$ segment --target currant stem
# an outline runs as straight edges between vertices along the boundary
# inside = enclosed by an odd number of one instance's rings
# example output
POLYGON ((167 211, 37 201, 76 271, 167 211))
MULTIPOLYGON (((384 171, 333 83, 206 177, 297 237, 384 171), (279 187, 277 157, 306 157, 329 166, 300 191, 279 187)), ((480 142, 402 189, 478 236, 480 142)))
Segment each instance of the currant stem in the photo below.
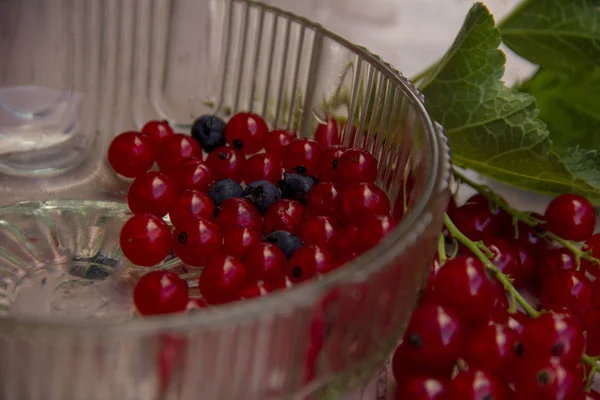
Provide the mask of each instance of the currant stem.
POLYGON ((519 303, 530 317, 537 318, 541 313, 535 310, 521 295, 512 284, 509 278, 498 269, 481 250, 478 245, 467 237, 456 227, 447 214, 445 214, 444 219, 445 225, 451 235, 454 237, 468 249, 483 263, 486 268, 493 272, 496 278, 503 284, 504 288, 509 294, 513 298, 519 303))
POLYGON ((441 267, 442 266, 446 263, 447 257, 445 242, 445 239, 443 233, 440 233, 439 237, 438 238, 438 250, 437 248, 438 253, 438 257, 439 261, 441 267))

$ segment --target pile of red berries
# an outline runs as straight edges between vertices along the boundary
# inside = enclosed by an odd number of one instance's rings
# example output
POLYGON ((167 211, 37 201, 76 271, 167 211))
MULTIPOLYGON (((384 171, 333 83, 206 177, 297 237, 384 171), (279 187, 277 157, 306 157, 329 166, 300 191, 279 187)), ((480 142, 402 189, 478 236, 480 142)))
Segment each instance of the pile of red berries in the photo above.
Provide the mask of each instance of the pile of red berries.
MULTIPOLYGON (((393 371, 398 384, 396 399, 441 399, 445 400, 494 399, 599 399, 598 392, 585 393, 586 376, 595 362, 593 357, 600 356, 600 282, 597 278, 600 266, 583 258, 600 257, 600 234, 593 235, 596 224, 596 213, 591 203, 581 196, 562 195, 552 200, 543 215, 532 215, 539 224, 531 226, 521 221, 515 225, 511 214, 502 209, 491 206, 483 195, 471 197, 461 208, 452 201, 447 213, 455 227, 486 255, 496 268, 511 279, 513 287, 501 285, 488 266, 462 242, 456 243, 443 265, 439 262, 447 257, 436 257, 427 285, 413 314, 402 342, 393 356, 393 371), (511 309, 511 297, 520 295, 526 306, 511 309)), ((458 234, 450 228, 445 233, 449 244, 458 234)))
POLYGON ((139 313, 145 315, 185 311, 192 300, 194 306, 216 305, 259 296, 326 274, 376 245, 395 225, 388 196, 375 183, 378 173, 377 160, 368 151, 341 147, 336 121, 332 120, 318 126, 313 139, 300 138, 285 130, 271 130, 260 116, 250 113, 237 113, 226 122, 212 114, 201 117, 194 122, 190 135, 175 134, 167 122, 150 121, 138 132, 125 132, 115 137, 108 150, 108 161, 117 174, 134 179, 128 191, 128 203, 133 215, 121 229, 120 246, 126 258, 138 266, 156 266, 172 253, 189 268, 203 267, 197 284, 202 298, 190 299, 187 283, 173 272, 158 270, 143 275, 134 288, 134 303, 139 313), (172 226, 162 219, 168 215, 172 226), (151 170, 156 162, 158 170, 151 170))

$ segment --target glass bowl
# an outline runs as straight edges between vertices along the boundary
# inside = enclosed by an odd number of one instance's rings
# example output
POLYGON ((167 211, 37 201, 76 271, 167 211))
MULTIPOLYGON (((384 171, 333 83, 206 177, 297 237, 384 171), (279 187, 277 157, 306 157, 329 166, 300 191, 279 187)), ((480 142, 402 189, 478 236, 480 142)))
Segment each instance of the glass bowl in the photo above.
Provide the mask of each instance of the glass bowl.
MULTIPOLYGON (((0 153, 2 195, 0 222, 0 399, 274 399, 335 398, 352 389, 376 370, 400 338, 430 267, 449 194, 450 156, 442 129, 427 114, 421 94, 398 72, 373 54, 302 18, 256 2, 239 0, 49 1, 24 0, 0 2, 0 17, 18 21, 26 19, 34 25, 10 24, 7 37, 11 55, 0 79, 0 102, 11 118, 0 119, 0 140, 10 140, 15 151, 0 153), (284 128, 310 138, 318 124, 333 116, 341 123, 343 145, 370 150, 379 160, 378 185, 386 190, 402 222, 377 247, 323 278, 260 298, 178 315, 136 318, 131 302, 131 289, 138 276, 150 270, 129 264, 119 252, 118 231, 130 214, 124 201, 129 183, 113 173, 104 158, 109 141, 121 131, 140 128, 149 119, 167 119, 177 131, 189 132, 192 121, 201 114, 214 113, 225 118, 242 109, 263 115, 272 128, 284 128), (62 93, 31 113, 15 113, 15 104, 26 110, 28 93, 46 89, 62 93), (47 58, 46 67, 56 73, 24 73, 23 64, 39 65, 37 46, 47 58), (66 135, 32 147, 30 135, 20 141, 23 130, 35 135, 66 135), (7 94, 21 93, 20 103, 7 94), (45 29, 21 29, 42 24, 45 29)), ((154 268, 174 269, 188 279, 193 290, 198 272, 190 271, 175 257, 154 268)))

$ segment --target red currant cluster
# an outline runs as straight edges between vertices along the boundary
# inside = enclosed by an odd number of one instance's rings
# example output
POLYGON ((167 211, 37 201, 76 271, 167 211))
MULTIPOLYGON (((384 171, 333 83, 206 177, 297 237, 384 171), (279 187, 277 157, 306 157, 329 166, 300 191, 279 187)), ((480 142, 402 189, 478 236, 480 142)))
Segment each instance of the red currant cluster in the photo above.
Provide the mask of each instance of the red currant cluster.
POLYGON ((393 358, 393 371, 398 384, 396 399, 441 399, 445 400, 492 399, 599 399, 600 394, 585 392, 586 382, 590 383, 597 368, 594 356, 600 356, 600 280, 596 280, 600 267, 591 261, 600 255, 600 235, 593 235, 596 224, 596 213, 591 203, 581 196, 562 195, 552 200, 543 216, 515 211, 499 198, 497 203, 507 207, 499 207, 489 202, 486 196, 478 193, 459 208, 452 200, 448 209, 445 235, 446 245, 440 248, 418 306, 412 316, 404 337, 393 358), (524 297, 532 298, 537 304, 533 307, 524 297))
POLYGON ((120 244, 124 256, 134 264, 147 267, 157 265, 174 253, 189 269, 204 267, 197 282, 201 298, 190 299, 187 283, 174 272, 158 270, 143 275, 134 288, 134 303, 139 313, 145 315, 183 311, 190 307, 222 304, 264 295, 327 273, 376 245, 395 225, 388 196, 375 182, 378 174, 377 160, 368 151, 341 147, 337 122, 332 119, 318 126, 313 139, 302 138, 283 130, 271 130, 260 116, 250 113, 237 113, 226 122, 215 116, 207 115, 195 120, 190 135, 175 134, 167 122, 150 121, 138 132, 125 132, 114 138, 108 152, 108 161, 117 174, 134 179, 128 191, 128 203, 133 215, 121 229, 120 244), (150 171, 156 161, 159 170, 150 171), (162 218, 168 215, 172 227, 162 218))

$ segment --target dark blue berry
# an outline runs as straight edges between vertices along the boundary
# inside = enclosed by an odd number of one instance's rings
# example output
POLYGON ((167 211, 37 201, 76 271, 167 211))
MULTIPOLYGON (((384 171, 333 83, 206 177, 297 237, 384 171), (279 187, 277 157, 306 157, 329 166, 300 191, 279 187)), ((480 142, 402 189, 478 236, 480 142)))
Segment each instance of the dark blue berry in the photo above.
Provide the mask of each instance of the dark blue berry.
POLYGON ((316 182, 316 179, 310 176, 296 173, 284 173, 284 179, 278 182, 282 193, 282 198, 287 198, 297 200, 302 203, 306 203, 306 196, 316 182))
POLYGON ((244 197, 256 206, 259 210, 262 213, 266 212, 270 205, 281 198, 281 191, 272 183, 265 180, 259 180, 261 181, 256 181, 249 184, 244 191, 244 197))
POLYGON ((298 237, 286 231, 275 231, 268 235, 266 238, 267 241, 272 243, 279 247, 288 259, 300 248, 303 246, 302 240, 298 237))
POLYGON ((204 115, 195 120, 192 125, 191 132, 192 137, 198 142, 203 150, 208 153, 212 152, 216 148, 226 144, 226 140, 224 132, 226 123, 218 117, 213 115, 204 115))
POLYGON ((209 189, 208 194, 211 199, 212 199, 216 206, 218 206, 224 201, 230 198, 243 196, 243 189, 239 183, 231 179, 225 179, 218 181, 209 189))

